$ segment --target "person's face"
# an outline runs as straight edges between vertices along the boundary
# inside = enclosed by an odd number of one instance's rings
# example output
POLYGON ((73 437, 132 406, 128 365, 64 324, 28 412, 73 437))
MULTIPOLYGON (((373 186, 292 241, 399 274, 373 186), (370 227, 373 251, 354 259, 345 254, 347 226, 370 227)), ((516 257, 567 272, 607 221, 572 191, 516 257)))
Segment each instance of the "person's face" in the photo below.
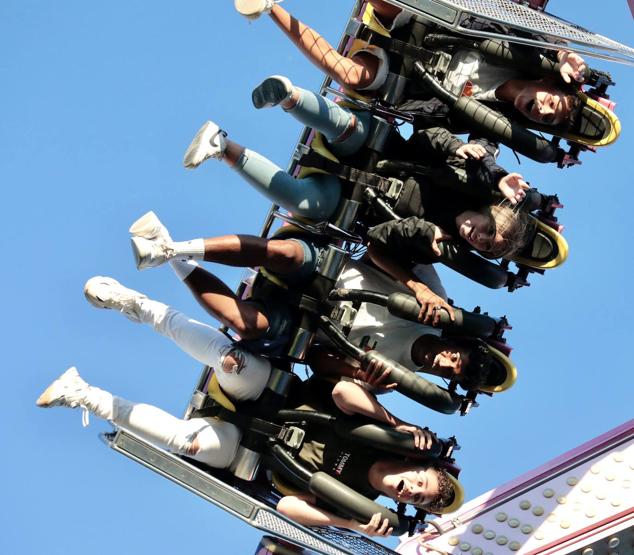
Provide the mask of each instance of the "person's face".
POLYGON ((456 222, 460 237, 469 243, 475 250, 486 252, 491 251, 495 248, 501 246, 504 242, 503 236, 496 232, 494 223, 491 217, 482 213, 473 211, 465 211, 456 218, 456 222))
POLYGON ((527 83, 516 97, 513 103, 515 108, 528 119, 534 122, 547 125, 559 125, 568 117, 568 110, 565 93, 553 86, 537 81, 527 83))
POLYGON ((419 465, 410 469, 385 475, 383 478, 384 493, 399 502, 420 505, 426 505, 432 502, 439 494, 439 485, 437 472, 433 468, 423 469, 419 465))

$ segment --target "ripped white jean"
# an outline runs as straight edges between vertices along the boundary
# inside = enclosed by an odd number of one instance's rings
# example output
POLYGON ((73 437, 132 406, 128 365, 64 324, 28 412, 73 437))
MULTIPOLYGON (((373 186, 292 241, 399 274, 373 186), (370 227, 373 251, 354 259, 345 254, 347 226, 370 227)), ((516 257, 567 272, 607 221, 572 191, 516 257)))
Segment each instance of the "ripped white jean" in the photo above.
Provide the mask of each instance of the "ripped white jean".
POLYGON ((183 351, 198 361, 215 369, 220 386, 229 397, 238 401, 257 399, 262 392, 269 378, 271 368, 268 360, 242 349, 215 328, 192 319, 160 302, 144 298, 140 303, 140 317, 142 322, 150 325, 159 333, 172 340, 183 351), (233 359, 235 363, 228 364, 226 359, 233 359))
POLYGON ((174 453, 187 456, 216 468, 227 468, 234 459, 242 434, 235 425, 210 418, 195 418, 188 420, 180 419, 152 405, 136 403, 117 397, 113 397, 112 423, 127 429, 151 443, 174 453))
MULTIPOLYGON (((150 442, 177 454, 185 455, 214 467, 225 468, 233 461, 242 433, 232 424, 209 418, 180 419, 152 405, 131 402, 119 397, 115 397, 91 387, 94 400, 90 403, 92 412, 109 419, 115 424, 126 428, 150 442)), ((145 299, 140 302, 140 316, 142 322, 150 325, 159 333, 171 339, 185 352, 198 361, 215 369, 219 384, 227 395, 236 400, 256 399, 262 392, 268 380, 271 368, 268 360, 237 347, 230 339, 214 328, 192 319, 160 302, 145 299)))

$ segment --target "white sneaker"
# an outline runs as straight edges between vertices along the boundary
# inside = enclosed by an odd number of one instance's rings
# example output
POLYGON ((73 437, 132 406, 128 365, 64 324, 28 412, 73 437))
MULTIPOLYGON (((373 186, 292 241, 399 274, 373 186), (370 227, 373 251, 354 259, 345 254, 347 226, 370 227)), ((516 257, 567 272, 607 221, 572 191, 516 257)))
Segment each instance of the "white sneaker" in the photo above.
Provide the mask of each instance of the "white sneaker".
POLYGON ((171 245, 171 241, 167 242, 159 238, 152 240, 141 237, 131 237, 131 243, 132 249, 136 264, 137 269, 140 270, 160 266, 175 256, 175 252, 171 245))
POLYGON ((234 0, 235 9, 243 16, 251 20, 254 20, 258 18, 263 14, 269 14, 274 4, 278 3, 282 0, 234 0))
POLYGON ((87 281, 84 288, 84 294, 89 303, 97 308, 106 309, 115 309, 119 311, 132 321, 137 322, 141 322, 140 313, 140 301, 148 298, 141 293, 125 287, 113 278, 100 276, 95 276, 87 281))
POLYGON ((196 168, 209 158, 222 159, 226 146, 226 139, 227 133, 219 128, 215 123, 208 120, 199 130, 186 151, 183 162, 186 168, 196 168))
POLYGON ((266 79, 255 88, 252 92, 252 103, 256 109, 266 108, 276 106, 286 100, 290 99, 293 91, 293 85, 287 77, 275 75, 266 79))
POLYGON ((146 238, 147 239, 159 239, 167 242, 172 241, 169 232, 153 211, 149 211, 138 219, 130 226, 129 231, 133 236, 146 238))
POLYGON ((86 399, 90 387, 80 376, 76 368, 72 366, 53 382, 48 387, 40 396, 36 401, 36 405, 40 407, 47 408, 58 406, 62 406, 71 408, 75 408, 80 406, 85 407, 86 399))

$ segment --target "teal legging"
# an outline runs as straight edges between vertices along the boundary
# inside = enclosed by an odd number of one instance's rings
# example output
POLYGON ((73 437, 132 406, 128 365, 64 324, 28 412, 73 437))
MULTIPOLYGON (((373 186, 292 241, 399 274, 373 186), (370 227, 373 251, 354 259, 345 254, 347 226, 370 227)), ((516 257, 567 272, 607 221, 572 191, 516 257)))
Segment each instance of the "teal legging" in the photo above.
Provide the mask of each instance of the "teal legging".
POLYGON ((369 134, 372 118, 370 112, 363 110, 350 110, 341 106, 327 98, 307 90, 296 88, 299 92, 299 98, 295 106, 286 112, 305 125, 322 133, 329 143, 329 148, 334 154, 344 156, 357 152, 364 144, 369 134), (337 140, 348 130, 353 114, 357 117, 354 129, 343 141, 337 140))
POLYGON ((338 178, 332 175, 316 174, 300 179, 295 178, 266 158, 246 148, 234 168, 248 182, 257 190, 273 202, 296 215, 315 220, 325 220, 331 216, 339 203, 341 192, 341 185, 338 178))
MULTIPOLYGON (((340 200, 341 186, 338 178, 332 175, 316 174, 300 179, 295 178, 270 161, 254 151, 246 148, 234 168, 239 173, 255 188, 274 203, 297 215, 315 220, 326 220, 332 215, 340 200)), ((343 141, 336 141, 342 134, 347 131, 354 113, 340 106, 328 99, 300 88, 300 96, 296 106, 287 111, 302 123, 322 133, 329 142, 329 147, 336 155, 346 155, 354 153, 364 144, 369 132, 372 115, 366 111, 354 111, 356 122, 354 129, 343 141)))

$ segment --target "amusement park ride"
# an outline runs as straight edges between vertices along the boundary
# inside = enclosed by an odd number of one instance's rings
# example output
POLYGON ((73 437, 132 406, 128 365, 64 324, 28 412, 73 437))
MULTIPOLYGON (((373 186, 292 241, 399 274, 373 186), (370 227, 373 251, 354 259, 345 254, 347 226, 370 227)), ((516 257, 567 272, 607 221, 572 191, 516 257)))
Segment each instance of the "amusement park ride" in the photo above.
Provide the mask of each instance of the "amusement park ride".
MULTIPOLYGON (((397 534, 410 534, 398 550, 402 553, 544 553, 608 554, 601 546, 631 543, 632 510, 616 488, 593 516, 583 504, 584 521, 564 512, 564 502, 583 503, 584 487, 591 487, 591 476, 601 471, 615 474, 619 483, 632 479, 632 422, 516 482, 489 493, 453 513, 429 522, 424 510, 408 515, 403 505, 395 512, 367 499, 320 472, 311 475, 293 458, 304 436, 298 423, 312 417, 282 408, 294 364, 301 364, 317 331, 325 335, 343 352, 366 366, 373 357, 349 341, 345 333, 347 314, 342 314, 336 302, 347 301, 357 308, 364 302, 380 304, 399 317, 416 321, 419 309, 415 298, 398 292, 389 296, 333 289, 344 263, 358 250, 367 227, 364 223, 368 213, 399 219, 393 208, 404 184, 397 179, 383 177, 382 171, 389 162, 381 159, 384 133, 394 122, 408 122, 409 115, 397 109, 398 100, 408 79, 419 79, 475 129, 527 157, 563 168, 580 163, 584 154, 616 138, 619 122, 598 119, 613 108, 607 89, 614 84, 606 72, 591 70, 584 91, 586 106, 576 126, 547 139, 548 128, 517 122, 467 96, 457 96, 443 88, 440 78, 453 44, 467 44, 510 65, 521 64, 539 77, 557 70, 556 63, 546 57, 535 62, 526 51, 567 49, 591 58, 634 65, 634 49, 545 12, 547 0, 388 0, 392 4, 413 13, 424 29, 433 29, 433 35, 417 37, 417 43, 402 42, 381 34, 368 23, 366 3, 357 1, 339 44, 339 52, 345 54, 358 39, 401 54, 401 66, 391 66, 387 84, 373 100, 339 89, 327 78, 321 88, 321 94, 368 110, 383 123, 368 142, 362 167, 351 168, 330 157, 320 136, 308 127, 302 132, 288 170, 295 176, 306 168, 326 168, 349 179, 336 214, 326 222, 308 222, 272 205, 261 232, 267 238, 282 225, 297 228, 328 241, 325 258, 313 280, 300 292, 299 306, 302 316, 284 357, 273 360, 274 371, 267 387, 266 409, 258 408, 239 424, 247 428, 236 459, 228 470, 219 471, 155 447, 124 428, 118 428, 103 437, 112 449, 151 469, 267 534, 255 553, 389 554, 395 552, 356 532, 301 526, 274 510, 284 487, 271 487, 272 475, 323 497, 349 514, 366 521, 377 511, 389 519, 397 534)), ((561 206, 556 196, 533 192, 523 205, 535 223, 535 233, 527 247, 511 259, 500 263, 443 243, 441 261, 487 287, 514 290, 528 284, 528 278, 563 263, 568 250, 554 211, 561 206)), ((476 405, 477 395, 492 395, 513 383, 515 369, 507 366, 504 383, 459 394, 454 383, 443 389, 395 363, 391 375, 402 394, 440 412, 465 414, 476 405)), ((442 321, 443 335, 459 332, 481 338, 503 355, 511 352, 504 337, 507 319, 456 309, 456 322, 442 321)), ((411 449, 411 438, 370 423, 350 424, 325 415, 323 423, 352 441, 369 443, 387 451, 411 449)), ((217 388, 212 367, 203 371, 185 415, 216 416, 234 421, 232 406, 217 388)), ((457 475, 453 456, 458 447, 456 439, 437 440, 429 456, 457 475)), ((239 286, 239 295, 248 295, 250 284, 239 286)))

